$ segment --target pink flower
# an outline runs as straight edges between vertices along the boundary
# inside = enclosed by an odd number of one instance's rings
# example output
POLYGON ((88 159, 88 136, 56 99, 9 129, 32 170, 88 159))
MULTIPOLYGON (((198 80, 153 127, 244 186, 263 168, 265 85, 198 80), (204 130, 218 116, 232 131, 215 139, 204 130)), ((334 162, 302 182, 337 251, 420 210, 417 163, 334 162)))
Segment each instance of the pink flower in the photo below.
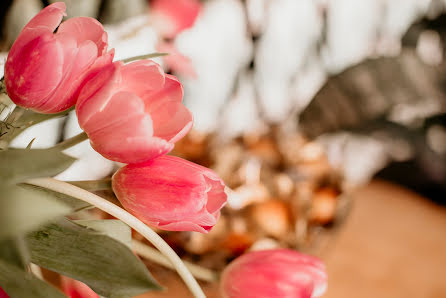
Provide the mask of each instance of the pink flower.
POLYGON ((44 113, 56 113, 67 109, 74 105, 80 90, 85 83, 87 77, 91 71, 97 71, 105 65, 111 63, 113 56, 113 52, 106 53, 107 45, 107 36, 101 24, 93 18, 83 17, 72 18, 60 24, 65 12, 65 4, 61 1, 48 6, 38 13, 24 28, 10 50, 5 66, 5 82, 7 91, 12 100, 18 105, 44 113))
POLYGON ((173 73, 190 78, 196 78, 197 76, 193 65, 190 59, 182 54, 171 42, 161 42, 157 47, 157 51, 164 52, 168 53, 168 55, 163 57, 164 62, 166 65, 173 73))
POLYGON ((220 210, 227 200, 224 191, 224 183, 212 170, 177 157, 169 156, 162 156, 143 164, 134 164, 125 166, 116 172, 112 179, 113 190, 125 209, 147 224, 151 225, 164 230, 175 231, 194 231, 206 233, 215 225, 220 215, 220 210))
POLYGON ((0 287, 0 298, 10 298, 8 294, 0 287))
POLYGON ((201 9, 202 5, 199 0, 152 0, 150 3, 150 15, 152 23, 161 35, 169 39, 173 38, 182 31, 191 27, 194 23, 201 9))
POLYGON ((100 298, 98 294, 97 294, 90 288, 85 284, 79 281, 63 276, 61 276, 61 284, 63 292, 70 298, 100 298))
POLYGON ((159 65, 149 60, 143 60, 124 65, 122 62, 116 62, 108 66, 97 76, 89 81, 83 88, 76 106, 76 110, 80 126, 88 134, 92 147, 106 158, 125 163, 138 163, 147 161, 170 151, 174 147, 174 143, 185 135, 191 129, 193 122, 192 113, 182 104, 183 90, 181 83, 173 76, 165 74, 159 65))
POLYGON ((325 291, 327 284, 327 278, 324 265, 319 259, 290 250, 286 249, 274 249, 247 253, 238 258, 226 267, 222 275, 221 284, 221 290, 223 297, 230 298, 269 298, 273 297, 290 298, 301 298, 320 297, 325 291))

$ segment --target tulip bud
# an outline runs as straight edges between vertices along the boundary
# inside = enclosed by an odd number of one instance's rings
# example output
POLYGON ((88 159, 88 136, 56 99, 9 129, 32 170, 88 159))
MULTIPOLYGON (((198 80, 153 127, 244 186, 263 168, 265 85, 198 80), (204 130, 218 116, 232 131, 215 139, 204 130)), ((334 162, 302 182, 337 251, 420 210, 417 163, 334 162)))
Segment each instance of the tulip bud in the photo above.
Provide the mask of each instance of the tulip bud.
POLYGON ((303 298, 320 297, 325 291, 327 278, 324 265, 319 259, 290 250, 286 249, 277 249, 273 250, 268 250, 251 252, 243 255, 231 263, 223 272, 221 282, 221 291, 224 298, 248 298, 252 297, 261 298, 281 297, 282 298, 303 298))
POLYGON ((150 18, 152 23, 159 33, 162 36, 166 38, 174 38, 177 34, 193 25, 201 9, 202 5, 199 0, 152 0, 150 4, 150 18))
POLYGON ((193 118, 189 110, 182 104, 183 90, 181 83, 173 76, 165 74, 161 67, 151 60, 142 60, 124 65, 122 62, 116 62, 106 67, 100 74, 89 81, 82 90, 76 105, 76 111, 81 128, 88 134, 92 146, 95 150, 108 159, 124 163, 139 163, 144 162, 166 153, 173 149, 175 142, 183 137, 192 128, 193 118))
POLYGON ((69 297, 72 298, 100 298, 98 294, 97 294, 90 288, 85 284, 79 281, 63 276, 61 276, 61 284, 63 292, 69 297))
POLYGON ((169 156, 162 156, 142 164, 131 164, 122 168, 115 173, 112 179, 113 190, 124 208, 145 223, 163 230, 176 231, 194 231, 206 233, 215 225, 220 215, 220 210, 226 201, 226 195, 224 191, 224 183, 212 170, 177 157, 169 156))
POLYGON ((23 29, 9 52, 5 67, 5 83, 8 94, 14 103, 25 108, 29 108, 42 113, 56 113, 67 109, 75 104, 80 90, 91 74, 97 72, 105 65, 112 63, 113 52, 106 53, 107 45, 107 36, 101 24, 93 18, 83 17, 72 18, 60 24, 65 12, 65 4, 61 1, 48 6, 38 13, 23 29))

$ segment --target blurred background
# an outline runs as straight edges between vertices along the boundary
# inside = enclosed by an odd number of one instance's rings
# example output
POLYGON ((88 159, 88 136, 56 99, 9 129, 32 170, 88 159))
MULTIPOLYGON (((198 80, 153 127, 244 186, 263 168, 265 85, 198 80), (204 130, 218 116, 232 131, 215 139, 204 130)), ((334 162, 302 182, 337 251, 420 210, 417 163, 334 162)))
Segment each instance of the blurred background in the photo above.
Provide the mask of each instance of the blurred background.
MULTIPOLYGON (((97 18, 106 26, 110 48, 116 48, 116 60, 157 52, 166 52, 170 55, 154 59, 169 72, 179 77, 185 88, 184 102, 194 113, 195 123, 193 131, 175 146, 174 154, 212 168, 222 177, 230 188, 229 199, 219 223, 209 235, 190 233, 162 233, 164 237, 182 257, 217 271, 234 258, 248 250, 275 247, 291 247, 320 256, 328 263, 329 289, 326 297, 446 297, 444 270, 446 266, 446 66, 446 0, 438 0, 71 0, 67 0, 67 17, 86 16, 97 18)), ((55 1, 27 0, 2 0, 0 13, 1 23, 0 62, 4 64, 8 50, 24 25, 42 8, 55 1)), ((57 178, 65 180, 99 179, 110 175, 118 166, 94 152, 88 144, 81 144, 66 151, 80 159, 57 178)), ((52 120, 32 127, 17 138, 13 145, 22 148, 35 138, 34 147, 48 147, 81 131, 73 114, 66 118, 52 120)), ((172 284, 173 290, 158 297, 182 297, 185 290, 174 275, 160 268, 154 273, 164 285, 172 284)), ((211 297, 215 297, 215 285, 209 284, 207 288, 211 297)))

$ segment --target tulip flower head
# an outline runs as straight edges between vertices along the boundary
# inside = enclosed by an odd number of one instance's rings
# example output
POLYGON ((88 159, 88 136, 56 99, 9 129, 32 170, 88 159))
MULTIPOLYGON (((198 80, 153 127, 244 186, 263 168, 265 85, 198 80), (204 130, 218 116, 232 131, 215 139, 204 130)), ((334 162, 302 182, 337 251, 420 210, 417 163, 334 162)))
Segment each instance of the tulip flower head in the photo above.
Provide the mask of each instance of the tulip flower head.
POLYGON ((221 291, 224 298, 271 298, 275 297, 279 298, 305 298, 320 297, 325 291, 327 278, 324 265, 319 259, 287 249, 277 249, 273 250, 268 250, 251 252, 243 255, 235 260, 226 267, 222 275, 221 284, 221 291))
POLYGON ((185 135, 192 128, 193 118, 189 110, 182 104, 183 90, 181 83, 173 76, 165 74, 160 66, 151 60, 142 60, 124 65, 122 62, 116 62, 110 65, 97 76, 90 80, 83 89, 76 105, 76 111, 81 128, 88 134, 92 147, 98 152, 108 159, 124 163, 139 163, 144 162, 166 153, 173 149, 174 143, 185 135))
POLYGON ((150 15, 152 23, 159 33, 164 37, 170 39, 174 38, 180 32, 191 27, 194 23, 200 12, 202 5, 199 0, 152 0, 150 3, 150 15))
POLYGON ((83 17, 72 18, 61 23, 66 7, 63 2, 58 2, 48 6, 38 13, 23 29, 9 52, 5 67, 5 83, 8 94, 14 103, 23 107, 32 109, 42 113, 56 113, 68 109, 76 103, 77 97, 88 76, 93 72, 98 71, 105 65, 111 63, 113 58, 113 52, 106 53, 107 47, 107 36, 101 24, 93 18, 83 17))
POLYGON ((224 189, 224 183, 212 170, 177 157, 169 156, 162 156, 143 164, 133 164, 125 166, 116 172, 112 179, 113 190, 125 209, 145 223, 163 230, 176 231, 194 231, 206 233, 215 225, 220 215, 220 211, 227 199, 224 189))
POLYGON ((61 284, 63 292, 69 297, 72 298, 99 298, 101 297, 97 294, 90 288, 85 284, 79 281, 63 276, 61 276, 61 284))

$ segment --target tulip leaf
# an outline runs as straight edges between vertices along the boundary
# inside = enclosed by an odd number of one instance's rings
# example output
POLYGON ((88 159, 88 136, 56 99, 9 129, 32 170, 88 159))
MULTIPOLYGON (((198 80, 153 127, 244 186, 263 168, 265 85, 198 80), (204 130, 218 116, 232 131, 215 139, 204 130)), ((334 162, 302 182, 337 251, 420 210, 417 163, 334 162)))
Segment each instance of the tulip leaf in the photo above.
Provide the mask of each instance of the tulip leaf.
POLYGON ((123 222, 119 220, 109 219, 105 220, 75 220, 74 222, 85 227, 93 229, 110 237, 121 242, 130 248, 131 248, 131 241, 132 239, 131 228, 123 222))
POLYGON ((40 266, 78 280, 85 283, 100 295, 113 298, 135 296, 151 290, 159 290, 160 287, 143 264, 125 244, 101 233, 74 223, 68 220, 62 220, 48 225, 42 229, 28 234, 27 241, 30 251, 32 262, 40 266))
POLYGON ((22 108, 17 105, 8 117, 4 121, 0 121, 0 140, 7 143, 11 142, 12 140, 27 128, 47 120, 67 116, 70 111, 74 109, 74 107, 62 112, 54 114, 43 114, 35 112, 31 110, 22 108))
POLYGON ((17 297, 48 298, 67 298, 55 288, 37 278, 33 275, 2 259, 0 259, 0 285, 11 298, 17 297))
POLYGON ((16 185, 0 184, 0 238, 16 236, 30 231, 58 217, 66 215, 72 212, 71 207, 61 202, 55 200, 42 193, 32 191, 16 185))
POLYGON ((75 158, 69 156, 57 150, 51 149, 9 149, 4 151, 0 151, 0 181, 3 183, 16 183, 23 182, 27 179, 39 177, 45 177, 54 176, 66 169, 75 161, 75 158))
POLYGON ((66 204, 66 205, 70 206, 71 210, 71 212, 76 212, 91 207, 91 205, 83 201, 65 194, 64 194, 57 192, 41 187, 29 184, 23 183, 20 184, 20 186, 30 191, 31 192, 37 193, 39 195, 43 195, 49 198, 53 198, 53 199, 61 202, 66 204))
POLYGON ((18 235, 18 236, 6 238, 0 240, 0 259, 1 259, 24 270, 26 269, 29 263, 29 255, 23 235, 18 235))
POLYGON ((170 54, 168 53, 167 53, 158 52, 154 53, 143 55, 131 57, 124 59, 121 60, 122 62, 127 63, 137 60, 141 60, 155 58, 165 56, 170 54))

